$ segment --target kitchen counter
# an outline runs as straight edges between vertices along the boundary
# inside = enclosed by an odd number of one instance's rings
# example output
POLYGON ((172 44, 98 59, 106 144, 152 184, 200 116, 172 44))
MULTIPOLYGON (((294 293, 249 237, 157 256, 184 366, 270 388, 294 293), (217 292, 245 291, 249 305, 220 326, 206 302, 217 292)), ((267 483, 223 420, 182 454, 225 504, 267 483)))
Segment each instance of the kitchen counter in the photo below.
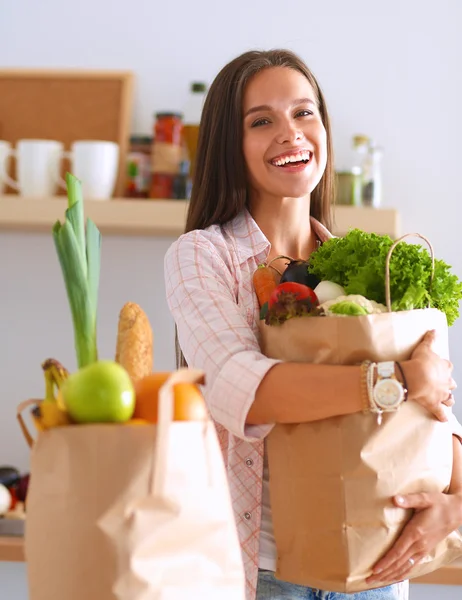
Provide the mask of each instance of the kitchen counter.
MULTIPOLYGON (((189 203, 185 200, 141 200, 118 198, 105 201, 85 201, 84 205, 85 215, 95 222, 102 234, 164 236, 178 236, 183 233, 189 203)), ((64 197, 37 199, 24 198, 12 194, 0 197, 0 231, 35 232, 50 232, 55 220, 63 221, 68 199, 64 197)), ((350 228, 354 227, 379 234, 387 234, 394 238, 400 236, 400 222, 398 210, 390 208, 382 208, 378 209, 348 206, 337 206, 334 210, 334 221, 333 234, 340 235, 347 233, 350 228)))
MULTIPOLYGON (((429 574, 412 580, 412 583, 425 584, 456 585, 462 585, 462 558, 460 558, 449 565, 429 574)), ((25 562, 24 547, 24 542, 22 537, 0 537, 0 561, 25 562)))
POLYGON ((25 562, 24 547, 24 541, 23 537, 16 537, 0 536, 0 561, 21 562, 25 562))

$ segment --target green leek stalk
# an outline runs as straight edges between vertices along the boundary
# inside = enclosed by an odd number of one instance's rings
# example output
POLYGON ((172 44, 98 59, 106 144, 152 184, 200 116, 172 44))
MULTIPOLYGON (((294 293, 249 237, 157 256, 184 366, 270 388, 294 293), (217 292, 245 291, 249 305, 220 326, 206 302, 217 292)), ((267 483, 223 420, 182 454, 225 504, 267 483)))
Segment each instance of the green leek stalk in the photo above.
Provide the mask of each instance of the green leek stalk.
POLYGON ((59 220, 53 226, 52 233, 62 272, 72 316, 74 333, 74 340, 78 369, 98 361, 97 340, 97 311, 101 255, 101 234, 92 220, 88 218, 85 226, 83 200, 81 182, 73 175, 66 173, 66 178, 68 201, 68 207, 65 212, 65 220, 63 225, 59 220))

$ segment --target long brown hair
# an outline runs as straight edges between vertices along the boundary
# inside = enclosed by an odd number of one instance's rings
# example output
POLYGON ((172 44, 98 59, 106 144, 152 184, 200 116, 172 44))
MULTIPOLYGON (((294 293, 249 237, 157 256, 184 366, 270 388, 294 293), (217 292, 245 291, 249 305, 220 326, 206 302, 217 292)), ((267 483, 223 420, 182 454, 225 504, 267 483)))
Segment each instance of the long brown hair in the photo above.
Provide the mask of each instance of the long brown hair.
MULTIPOLYGON (((297 55, 287 50, 277 49, 268 51, 249 51, 232 60, 218 73, 207 94, 201 117, 195 165, 194 179, 186 222, 185 232, 205 228, 213 224, 223 224, 235 218, 248 204, 246 167, 242 149, 243 143, 243 96, 247 84, 253 76, 265 69, 273 67, 286 67, 296 70, 306 77, 313 89, 327 137, 327 164, 321 180, 311 194, 310 205, 310 214, 330 229, 331 225, 331 212, 334 189, 334 164, 330 121, 323 93, 314 75, 297 55)), ((185 366, 186 362, 179 347, 176 333, 177 366, 185 366)))

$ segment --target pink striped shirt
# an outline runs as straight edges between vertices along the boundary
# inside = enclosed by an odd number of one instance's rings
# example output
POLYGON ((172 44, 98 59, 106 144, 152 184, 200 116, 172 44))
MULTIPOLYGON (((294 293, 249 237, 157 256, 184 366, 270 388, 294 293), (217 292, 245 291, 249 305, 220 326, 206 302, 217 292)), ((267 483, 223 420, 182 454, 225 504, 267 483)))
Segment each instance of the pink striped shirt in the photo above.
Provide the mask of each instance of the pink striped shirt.
MULTIPOLYGON (((262 497, 264 438, 271 431, 272 425, 258 426, 246 425, 246 419, 259 385, 266 373, 279 361, 267 358, 260 352, 258 327, 259 306, 252 282, 253 273, 259 264, 266 261, 270 250, 270 244, 248 211, 244 210, 236 218, 222 226, 213 225, 204 230, 195 230, 181 236, 168 250, 164 263, 167 301, 177 327, 180 345, 188 364, 206 372, 205 397, 217 428, 228 474, 230 490, 246 573, 247 587, 247 600, 255 600, 258 572, 262 497)), ((321 242, 333 237, 324 226, 312 218, 312 227, 321 242)), ((408 582, 397 585, 400 599, 407 598, 408 582)), ((462 437, 462 429, 454 417, 454 431, 462 437)))

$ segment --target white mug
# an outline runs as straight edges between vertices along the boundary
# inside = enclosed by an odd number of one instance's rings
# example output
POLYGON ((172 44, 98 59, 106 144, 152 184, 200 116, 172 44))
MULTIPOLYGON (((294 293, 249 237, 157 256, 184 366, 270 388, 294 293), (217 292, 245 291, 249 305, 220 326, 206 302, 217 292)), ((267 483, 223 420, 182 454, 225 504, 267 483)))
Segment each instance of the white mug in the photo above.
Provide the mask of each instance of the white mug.
POLYGON ((8 173, 8 168, 10 160, 10 156, 11 146, 10 142, 4 140, 0 140, 0 194, 4 194, 6 183, 4 179, 3 173, 8 173))
MULTIPOLYGON (((119 147, 117 143, 109 141, 89 140, 79 140, 72 143, 70 152, 64 152, 63 156, 69 158, 71 165, 69 171, 81 181, 82 185, 83 199, 102 200, 108 199, 113 195, 115 187, 118 172, 119 154, 119 147)), ((60 178, 60 185, 65 188, 66 186, 64 181, 60 178)))
POLYGON ((59 166, 63 148, 63 143, 53 140, 29 139, 22 139, 17 142, 15 150, 9 149, 4 159, 0 161, 0 179, 14 189, 18 191, 20 195, 31 197, 49 197, 55 194, 59 176, 59 166), (16 159, 17 167, 17 180, 12 179, 7 172, 7 159, 11 156, 16 159))

